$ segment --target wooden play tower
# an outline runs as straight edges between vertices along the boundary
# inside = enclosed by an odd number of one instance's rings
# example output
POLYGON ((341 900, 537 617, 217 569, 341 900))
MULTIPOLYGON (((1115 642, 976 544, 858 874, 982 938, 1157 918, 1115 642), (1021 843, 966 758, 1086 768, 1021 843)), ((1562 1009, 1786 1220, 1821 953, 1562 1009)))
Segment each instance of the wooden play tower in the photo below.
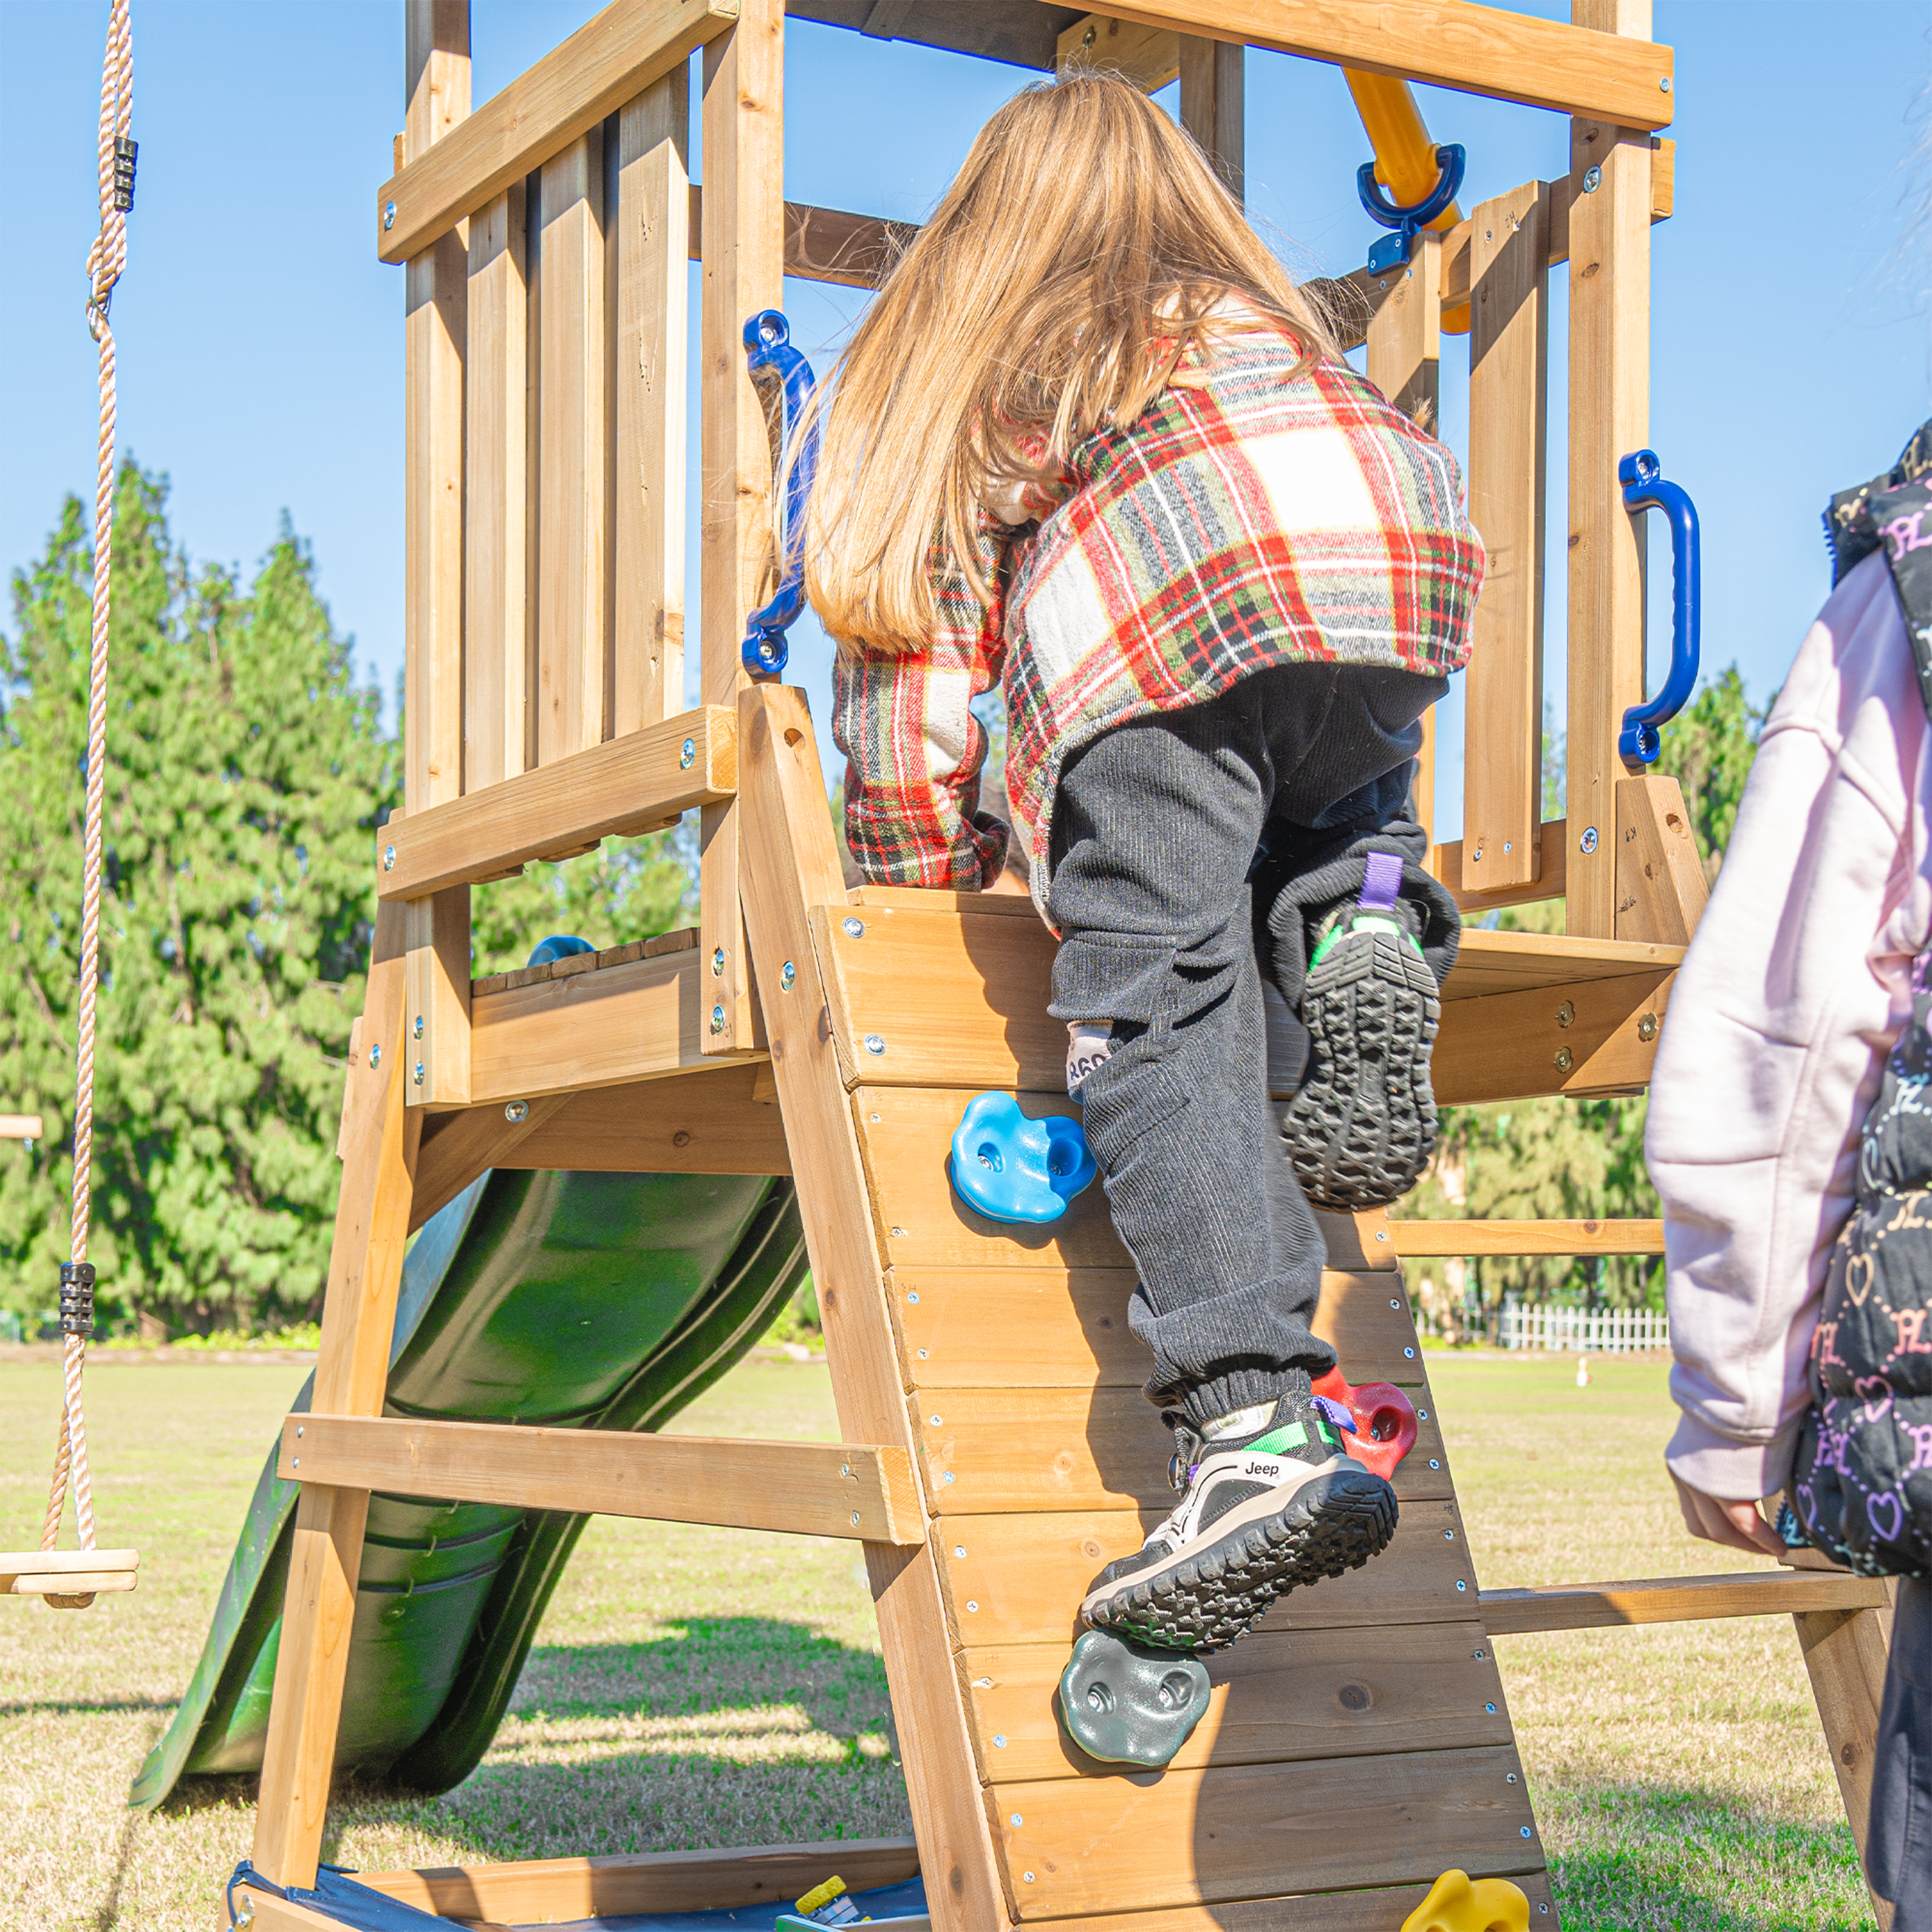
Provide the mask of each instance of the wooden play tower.
MULTIPOLYGON (((1027 1239, 965 1208, 947 1183, 947 1142, 971 1093, 1007 1090, 1030 1112, 1064 1112, 1064 1029, 1046 1012, 1053 943, 1025 898, 845 886, 813 722, 797 688, 747 679, 739 640, 772 583, 772 438, 741 333, 794 276, 868 286, 892 257, 893 224, 784 201, 783 0, 621 0, 472 112, 467 0, 408 0, 407 127, 375 206, 381 258, 406 266, 407 809, 376 836, 379 918, 342 1120, 343 1177, 312 1413, 288 1419, 278 1466, 302 1485, 252 1858, 278 1884, 312 1886, 322 1841, 365 1514, 372 1491, 812 1532, 864 1546, 917 1840, 362 1875, 380 1891, 456 1918, 507 1924, 788 1898, 837 1867, 854 1886, 923 1873, 934 1928, 974 1932, 1046 1922, 1072 1932, 1393 1932, 1445 1867, 1514 1877, 1539 1928, 1558 1923, 1490 1639, 1500 1632, 1793 1612, 1855 1830, 1861 1834, 1886 1628, 1880 1585, 1804 1571, 1492 1592, 1479 1589, 1397 1258, 1402 1253, 1656 1252, 1654 1224, 1328 1222, 1322 1322, 1349 1380, 1404 1384, 1422 1418, 1392 1548, 1367 1569, 1284 1598, 1262 1632, 1213 1660, 1210 1710, 1164 1773, 1094 1764, 1064 1739, 1052 1700, 1086 1580, 1169 1506, 1162 1432, 1150 1424, 1124 1312, 1133 1277, 1096 1187, 1027 1239), (383 1386, 407 1234, 490 1166, 791 1174, 806 1226, 844 1443, 733 1444, 384 1417, 383 1386), (701 921, 696 930, 472 982, 470 887, 695 813, 702 816, 701 921), (687 260, 702 261, 700 704, 685 710, 687 260), (702 192, 686 172, 692 58, 702 60, 702 192)), ((1648 440, 1649 228, 1671 208, 1672 55, 1649 40, 1649 0, 1574 0, 1570 26, 1451 0, 1163 0, 1100 17, 1032 0, 794 0, 796 16, 1042 70, 1076 60, 1180 86, 1182 120, 1238 187, 1246 46, 1348 69, 1389 183, 1400 194, 1406 79, 1570 116, 1572 172, 1511 190, 1418 238, 1409 266, 1334 286, 1382 388, 1411 412, 1433 406, 1444 333, 1468 334, 1472 508, 1491 560, 1468 688, 1464 836, 1432 861, 1468 910, 1562 898, 1564 937, 1471 931, 1447 993, 1436 1082, 1444 1102, 1629 1091, 1642 1086, 1704 888, 1678 788, 1619 754, 1622 714, 1644 700, 1644 563, 1617 465, 1648 440), (1540 765, 1545 501, 1568 518, 1568 810, 1542 822, 1540 765), (1545 478, 1547 286, 1568 265, 1568 493, 1545 478)), ((266 1892, 248 1894, 262 1926, 333 1923, 266 1892)))

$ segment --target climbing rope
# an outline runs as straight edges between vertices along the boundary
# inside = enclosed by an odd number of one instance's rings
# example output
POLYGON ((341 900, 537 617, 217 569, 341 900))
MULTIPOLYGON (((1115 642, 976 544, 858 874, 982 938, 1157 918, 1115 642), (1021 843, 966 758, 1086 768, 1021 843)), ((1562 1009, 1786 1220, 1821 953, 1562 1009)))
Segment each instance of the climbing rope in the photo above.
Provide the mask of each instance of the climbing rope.
MULTIPOLYGON (((57 1543, 70 1476, 80 1546, 96 1546, 82 1393, 82 1366, 92 1322, 94 1270, 88 1263, 94 1055, 116 431, 116 348, 109 316, 112 294, 126 260, 126 217, 133 202, 136 147, 131 138, 132 72, 130 0, 112 0, 104 62, 98 141, 100 230, 88 255, 86 319, 99 350, 99 420, 87 748, 82 911, 79 988, 70 1261, 62 1268, 61 1317, 64 1342, 64 1406, 41 1548, 51 1550, 57 1543)), ((86 1594, 46 1599, 61 1607, 86 1607, 93 1596, 86 1594)))

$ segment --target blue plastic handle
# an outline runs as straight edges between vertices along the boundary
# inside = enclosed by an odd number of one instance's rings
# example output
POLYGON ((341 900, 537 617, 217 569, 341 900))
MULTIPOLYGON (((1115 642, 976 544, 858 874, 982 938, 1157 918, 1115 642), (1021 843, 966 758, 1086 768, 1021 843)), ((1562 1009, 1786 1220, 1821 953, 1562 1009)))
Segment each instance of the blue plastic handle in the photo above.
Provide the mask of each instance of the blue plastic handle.
POLYGON ((1652 450, 1643 449, 1621 458, 1618 472, 1626 507, 1634 511, 1655 506, 1664 510, 1670 520, 1673 578, 1672 663, 1664 688, 1647 704, 1625 710, 1618 742, 1619 754, 1630 765, 1654 763, 1660 753, 1660 728, 1676 716, 1690 697, 1700 669, 1701 584, 1700 526, 1695 506, 1683 487, 1663 477, 1658 459, 1652 450))
POLYGON ((746 672, 758 680, 775 679, 782 672, 788 660, 788 630, 803 609, 804 542, 807 508, 818 454, 818 418, 812 417, 794 461, 792 454, 800 422, 814 387, 814 374, 803 355, 790 344, 788 320, 781 310, 767 309, 748 318, 742 331, 749 373, 754 382, 776 380, 782 388, 782 470, 788 476, 778 547, 782 571, 776 595, 751 616, 741 649, 746 672))
POLYGON ((1385 274, 1410 262, 1415 236, 1450 206, 1460 190, 1466 168, 1466 150, 1460 144, 1447 144, 1436 148, 1436 158, 1440 172, 1436 185, 1421 202, 1406 208, 1389 201, 1376 178, 1376 162, 1364 163, 1358 170, 1358 194, 1364 208, 1373 220, 1396 232, 1378 239, 1370 249, 1367 270, 1372 276, 1385 274))
POLYGON ((968 1103, 952 1138, 950 1170, 954 1187, 968 1204, 988 1218, 1004 1222, 1039 1224, 1059 1219, 1070 1202, 1091 1184, 1097 1172, 1079 1121, 1062 1115, 1027 1118, 1011 1094, 989 1092, 978 1094, 968 1103))

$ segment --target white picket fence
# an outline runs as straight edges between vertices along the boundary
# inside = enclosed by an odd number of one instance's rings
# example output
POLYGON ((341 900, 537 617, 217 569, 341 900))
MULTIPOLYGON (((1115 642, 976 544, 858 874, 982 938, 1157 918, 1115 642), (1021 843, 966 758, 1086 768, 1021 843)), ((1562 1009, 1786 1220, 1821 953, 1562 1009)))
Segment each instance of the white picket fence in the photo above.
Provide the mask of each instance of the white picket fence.
POLYGON ((1668 1349, 1670 1344, 1668 1317, 1652 1310, 1591 1311, 1576 1307, 1506 1304, 1499 1312, 1498 1344, 1504 1349, 1568 1353, 1622 1353, 1668 1349))

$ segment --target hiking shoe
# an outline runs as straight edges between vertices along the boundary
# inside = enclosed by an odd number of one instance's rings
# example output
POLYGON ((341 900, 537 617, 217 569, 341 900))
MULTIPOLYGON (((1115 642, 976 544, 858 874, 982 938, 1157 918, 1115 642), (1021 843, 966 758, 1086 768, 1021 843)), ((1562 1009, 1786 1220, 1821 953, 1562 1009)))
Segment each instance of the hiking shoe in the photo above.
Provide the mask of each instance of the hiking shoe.
POLYGON ((1300 1391, 1210 1424, 1205 1438, 1186 1429, 1170 1474, 1184 1498, 1138 1552, 1114 1561, 1100 1573, 1081 1606, 1084 1622, 1121 1636, 1172 1650, 1210 1651, 1228 1646, 1258 1623, 1279 1594, 1359 1566, 1387 1546, 1397 1524, 1397 1502, 1390 1484, 1345 1453, 1336 1418, 1321 1398, 1300 1391))
POLYGON ((1283 1116, 1282 1137, 1291 1164, 1312 1204, 1342 1212, 1386 1205, 1402 1196, 1419 1178, 1434 1148, 1437 1119, 1429 1064, 1441 1013, 1436 981, 1412 929, 1420 909, 1398 898, 1402 862, 1392 854, 1370 854, 1360 896, 1337 908, 1321 926, 1307 975, 1300 1010, 1311 1040, 1306 1074, 1283 1116))

